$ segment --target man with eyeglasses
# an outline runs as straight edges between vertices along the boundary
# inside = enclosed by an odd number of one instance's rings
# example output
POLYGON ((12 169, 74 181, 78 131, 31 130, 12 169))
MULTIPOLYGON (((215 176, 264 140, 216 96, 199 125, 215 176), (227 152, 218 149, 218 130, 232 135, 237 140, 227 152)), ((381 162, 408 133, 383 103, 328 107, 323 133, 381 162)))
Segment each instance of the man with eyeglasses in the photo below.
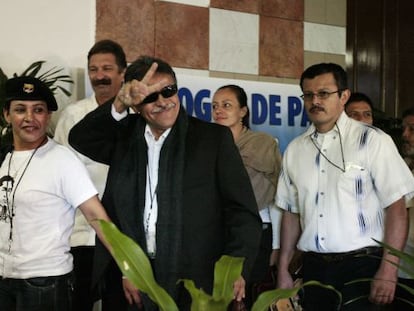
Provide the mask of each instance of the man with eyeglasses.
POLYGON ((390 262, 398 264, 398 259, 387 251, 382 249, 376 241, 382 241, 399 250, 404 247, 407 233, 407 213, 404 199, 413 197, 414 179, 390 137, 379 129, 367 126, 348 117, 344 111, 344 106, 350 96, 346 73, 341 66, 331 63, 321 63, 309 67, 303 72, 300 81, 306 111, 312 124, 306 132, 293 140, 285 150, 276 198, 277 205, 283 209, 278 277, 278 284, 282 289, 294 286, 288 270, 288 266, 296 248, 304 252, 303 263, 303 281, 315 280, 334 286, 342 295, 342 304, 334 292, 317 286, 306 286, 304 294, 304 310, 378 310, 376 305, 384 305, 393 302, 397 277, 397 267, 390 262), (346 283, 361 278, 370 278, 371 282, 346 283))
MULTIPOLYGON (((245 281, 256 255, 262 229, 255 198, 249 179, 228 127, 202 121, 189 116, 179 101, 176 76, 171 66, 161 59, 143 56, 129 66, 125 74, 125 84, 114 100, 103 105, 88 115, 73 128, 68 139, 76 150, 97 161, 110 164, 107 184, 103 200, 108 213, 121 230, 135 240, 144 250, 151 260, 156 279, 176 301, 180 310, 190 310, 190 296, 181 284, 177 285, 178 279, 191 279, 198 286, 210 294, 213 286, 214 264, 223 254, 245 258, 243 277, 234 283, 234 295, 238 301, 243 298, 245 281)), ((126 300, 131 306, 131 311, 143 306, 146 311, 158 309, 126 279, 120 275, 112 282, 103 283, 107 266, 114 265, 109 253, 98 243, 95 265, 95 280, 104 286, 105 292, 125 294, 124 302, 113 300, 112 307, 105 310, 126 310, 126 300)))

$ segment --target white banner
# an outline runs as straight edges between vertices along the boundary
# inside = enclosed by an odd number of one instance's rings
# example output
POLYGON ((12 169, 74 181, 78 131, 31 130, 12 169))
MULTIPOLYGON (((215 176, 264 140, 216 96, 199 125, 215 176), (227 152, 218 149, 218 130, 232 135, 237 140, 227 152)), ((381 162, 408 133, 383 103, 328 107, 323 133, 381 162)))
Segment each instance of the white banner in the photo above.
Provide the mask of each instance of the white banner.
MULTIPOLYGON (((252 130, 265 132, 278 139, 281 151, 283 152, 290 141, 295 137, 301 134, 310 125, 300 96, 302 93, 299 85, 295 85, 276 83, 230 79, 214 78, 181 74, 177 74, 178 86, 179 89, 178 94, 181 102, 189 114, 203 120, 212 122, 212 112, 211 103, 214 93, 219 87, 229 84, 235 84, 240 86, 246 91, 248 98, 248 104, 250 112, 250 126, 252 130)), ((86 95, 92 94, 92 91, 87 74, 85 74, 86 88, 86 95)))
POLYGON ((250 112, 250 126, 252 130, 266 132, 279 140, 280 148, 283 153, 288 143, 295 137, 301 134, 310 125, 300 96, 302 93, 299 86, 286 84, 215 78, 203 77, 178 74, 177 77, 179 90, 178 94, 182 103, 189 114, 203 120, 212 122, 212 111, 211 104, 214 93, 219 87, 229 84, 235 84, 240 86, 246 91, 248 98, 248 104, 250 112))

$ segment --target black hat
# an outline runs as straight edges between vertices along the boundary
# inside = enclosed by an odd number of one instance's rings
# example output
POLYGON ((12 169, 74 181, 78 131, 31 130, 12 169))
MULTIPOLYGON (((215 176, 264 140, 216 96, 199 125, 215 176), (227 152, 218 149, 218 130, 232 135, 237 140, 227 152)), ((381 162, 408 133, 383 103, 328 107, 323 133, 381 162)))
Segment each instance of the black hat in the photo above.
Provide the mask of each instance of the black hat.
POLYGON ((20 76, 22 77, 17 77, 7 80, 5 84, 6 100, 6 106, 8 106, 12 100, 41 100, 46 102, 49 111, 56 111, 58 107, 57 103, 52 91, 49 88, 44 82, 37 78, 28 76, 20 76))

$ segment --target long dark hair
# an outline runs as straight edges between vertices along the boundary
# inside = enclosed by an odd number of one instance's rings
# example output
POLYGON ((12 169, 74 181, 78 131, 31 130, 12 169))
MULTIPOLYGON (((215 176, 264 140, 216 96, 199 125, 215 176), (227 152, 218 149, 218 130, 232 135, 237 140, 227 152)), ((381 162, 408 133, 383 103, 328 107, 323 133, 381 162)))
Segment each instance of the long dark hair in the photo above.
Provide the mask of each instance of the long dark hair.
POLYGON ((230 84, 228 85, 224 85, 217 89, 217 91, 225 89, 229 89, 231 91, 235 94, 237 99, 240 106, 240 108, 246 107, 246 114, 242 119, 242 125, 246 127, 246 128, 250 128, 249 122, 249 118, 250 114, 248 105, 247 104, 247 95, 244 89, 241 87, 237 85, 230 84))

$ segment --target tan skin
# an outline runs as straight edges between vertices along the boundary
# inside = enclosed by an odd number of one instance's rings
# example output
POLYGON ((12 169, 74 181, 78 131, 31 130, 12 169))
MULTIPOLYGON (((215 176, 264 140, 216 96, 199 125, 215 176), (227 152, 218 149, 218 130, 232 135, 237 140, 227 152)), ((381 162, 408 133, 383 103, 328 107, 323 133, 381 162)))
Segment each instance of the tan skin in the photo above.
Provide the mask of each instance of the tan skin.
POLYGON ((11 101, 9 110, 4 109, 3 113, 5 120, 11 125, 13 134, 14 149, 17 151, 32 150, 45 143, 47 128, 51 118, 51 112, 48 111, 46 103, 43 101, 26 101, 15 100, 11 101))
POLYGON ((347 114, 349 117, 361 122, 371 125, 373 124, 373 116, 371 108, 369 104, 364 101, 356 101, 348 104, 345 109, 347 114))
MULTIPOLYGON (((247 111, 247 107, 241 107, 236 95, 231 89, 227 88, 223 88, 215 92, 213 96, 212 104, 213 112, 213 119, 215 123, 223 125, 229 127, 232 132, 235 142, 237 142, 243 129, 242 119, 246 115, 247 111)), ((272 266, 277 264, 278 254, 278 249, 273 250, 269 261, 269 265, 272 266)))
POLYGON ((92 87, 94 91, 97 102, 100 105, 104 103, 117 95, 122 85, 124 78, 125 68, 121 69, 117 64, 115 55, 111 53, 98 53, 92 55, 89 60, 88 65, 88 74, 92 87), (106 79, 111 84, 96 84, 96 81, 101 81, 106 79))
MULTIPOLYGON (((284 211, 282 219, 281 232, 281 245, 279 261, 278 278, 278 287, 283 288, 293 288, 293 280, 288 270, 289 264, 294 254, 296 245, 301 233, 301 229, 299 215, 284 211)), ((345 90, 340 94, 334 93, 324 100, 319 99, 314 95, 312 101, 305 101, 305 108, 311 121, 312 121, 318 132, 325 133, 333 129, 336 121, 339 117, 350 94, 349 90, 345 90)), ((399 259, 385 251, 380 266, 371 283, 371 289, 369 297, 370 301, 376 304, 388 304, 392 302, 394 298, 397 275, 398 268, 389 262, 399 263, 399 259)), ((408 227, 407 212, 404 199, 400 198, 386 208, 384 243, 400 250, 404 247, 407 235, 408 227)), ((322 91, 334 92, 338 89, 332 73, 328 73, 317 76, 312 79, 305 79, 303 85, 303 92, 311 92, 316 93, 322 91)))
POLYGON ((242 119, 246 115, 247 111, 247 107, 241 108, 236 96, 232 90, 227 88, 223 88, 225 89, 218 90, 213 96, 212 106, 213 110, 213 118, 216 123, 229 127, 232 132, 234 140, 237 141, 243 129, 242 119))
MULTIPOLYGON (((10 104, 10 108, 2 110, 5 120, 12 126, 14 150, 18 151, 33 150, 47 142, 47 129, 51 116, 51 112, 49 111, 45 102, 36 100, 30 101, 13 100, 10 104)), ((99 219, 110 221, 110 220, 96 195, 83 202, 78 206, 81 210, 85 217, 96 232, 98 237, 110 251, 109 246, 103 237, 99 224, 96 220, 99 219)))
MULTIPOLYGON (((173 126, 178 116, 179 110, 179 100, 177 94, 169 98, 163 98, 161 94, 155 102, 141 105, 142 101, 149 95, 160 90, 165 87, 174 83, 173 77, 165 74, 160 74, 156 72, 157 67, 157 63, 153 63, 141 81, 137 80, 133 80, 124 84, 113 104, 115 109, 119 113, 125 112, 127 108, 133 109, 136 113, 140 113, 146 120, 155 138, 158 139, 165 131, 173 126)), ((142 304, 139 290, 127 279, 123 278, 123 283, 124 293, 127 300, 130 304, 136 303, 140 308, 142 304)), ((236 300, 241 301, 245 294, 245 280, 241 277, 233 284, 234 296, 236 300)))

